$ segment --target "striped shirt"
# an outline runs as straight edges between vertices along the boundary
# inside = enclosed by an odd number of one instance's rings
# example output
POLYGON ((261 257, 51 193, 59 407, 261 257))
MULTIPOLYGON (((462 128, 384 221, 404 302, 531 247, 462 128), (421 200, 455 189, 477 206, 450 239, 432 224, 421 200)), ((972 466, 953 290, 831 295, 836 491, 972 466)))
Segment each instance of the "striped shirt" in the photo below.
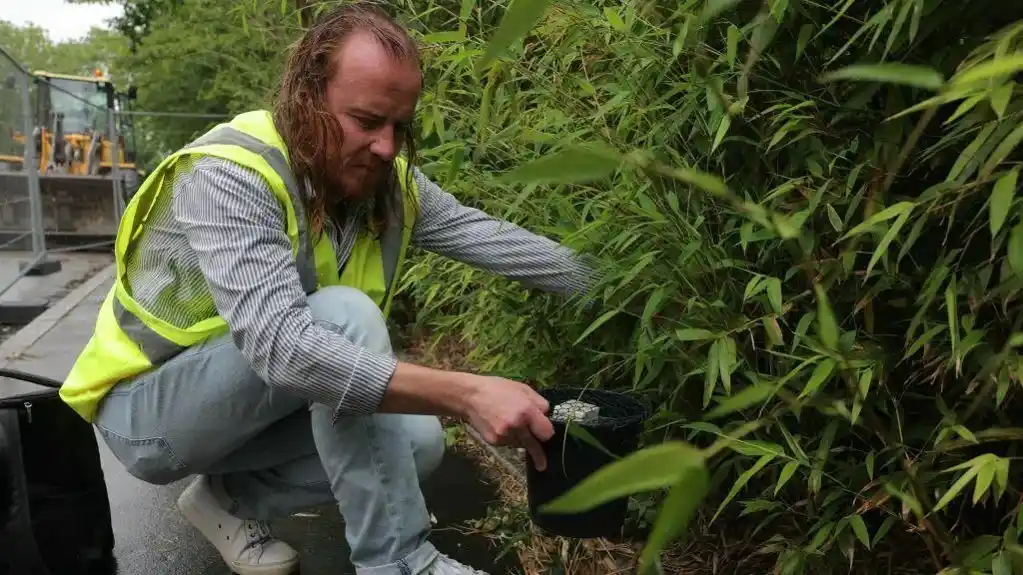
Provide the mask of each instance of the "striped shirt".
MULTIPOLYGON (((375 353, 316 323, 308 307, 285 228, 285 210, 258 172, 224 160, 204 157, 197 160, 185 159, 178 164, 171 194, 163 194, 157 199, 133 256, 126 263, 129 289, 137 301, 161 319, 182 328, 219 313, 229 326, 236 345, 261 380, 314 402, 334 406, 337 416, 375 413, 398 362, 393 355, 375 353)), ((592 273, 575 252, 548 239, 464 205, 414 169, 420 199, 419 214, 412 232, 412 245, 523 283, 529 287, 570 295, 581 294, 589 288, 592 273)), ((328 219, 327 230, 343 269, 363 221, 355 211, 339 224, 328 219)))

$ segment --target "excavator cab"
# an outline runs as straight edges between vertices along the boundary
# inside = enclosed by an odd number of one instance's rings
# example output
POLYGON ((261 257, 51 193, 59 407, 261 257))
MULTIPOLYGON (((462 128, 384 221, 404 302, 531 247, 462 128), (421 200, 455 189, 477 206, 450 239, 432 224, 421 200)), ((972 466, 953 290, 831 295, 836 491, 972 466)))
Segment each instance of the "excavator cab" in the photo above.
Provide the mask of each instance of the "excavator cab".
MULTIPOLYGON (((115 237, 119 217, 139 180, 133 124, 129 115, 120 114, 136 96, 134 88, 119 94, 110 80, 98 71, 92 76, 77 76, 38 71, 32 75, 33 127, 31 134, 12 128, 9 135, 11 142, 23 152, 20 156, 7 155, 0 157, 8 175, 0 168, 0 243, 31 230, 27 178, 16 172, 34 169, 38 171, 44 230, 48 244, 52 239, 63 244, 111 240, 115 237), (35 166, 24 166, 25 145, 33 145, 35 166)), ((18 95, 4 83, 0 100, 18 95)))

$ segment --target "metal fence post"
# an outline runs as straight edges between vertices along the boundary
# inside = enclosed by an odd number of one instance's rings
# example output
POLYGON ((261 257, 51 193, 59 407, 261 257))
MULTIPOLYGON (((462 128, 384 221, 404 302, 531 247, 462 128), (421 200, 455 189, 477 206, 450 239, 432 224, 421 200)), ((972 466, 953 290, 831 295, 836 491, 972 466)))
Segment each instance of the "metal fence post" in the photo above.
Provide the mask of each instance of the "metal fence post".
POLYGON ((32 251, 37 263, 45 252, 45 238, 42 220, 42 203, 39 178, 39 163, 36 158, 36 153, 34 139, 34 122, 30 94, 30 80, 26 74, 17 74, 22 105, 23 121, 25 141, 24 152, 24 162, 22 168, 26 173, 28 196, 29 194, 32 244, 32 251))
POLYGON ((108 110, 108 129, 111 146, 111 171, 113 200, 112 205, 115 212, 115 221, 119 221, 121 213, 122 197, 120 191, 121 177, 119 155, 119 139, 117 127, 116 111, 112 108, 108 110))

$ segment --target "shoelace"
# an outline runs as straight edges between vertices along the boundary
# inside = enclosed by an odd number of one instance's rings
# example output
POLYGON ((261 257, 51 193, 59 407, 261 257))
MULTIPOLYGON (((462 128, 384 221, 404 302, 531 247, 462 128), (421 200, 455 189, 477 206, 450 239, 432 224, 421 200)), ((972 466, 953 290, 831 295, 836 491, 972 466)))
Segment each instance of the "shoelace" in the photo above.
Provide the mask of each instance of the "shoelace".
POLYGON ((245 549, 247 549, 263 545, 273 539, 267 522, 248 520, 245 525, 248 542, 245 549))

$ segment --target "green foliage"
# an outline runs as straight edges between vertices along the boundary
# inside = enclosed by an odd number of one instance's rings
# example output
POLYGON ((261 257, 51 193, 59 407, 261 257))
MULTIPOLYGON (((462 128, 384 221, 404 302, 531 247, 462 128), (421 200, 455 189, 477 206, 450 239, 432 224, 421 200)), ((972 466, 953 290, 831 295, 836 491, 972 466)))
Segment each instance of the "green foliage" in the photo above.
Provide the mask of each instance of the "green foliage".
MULTIPOLYGON (((419 306, 419 319, 442 335, 469 341, 477 367, 542 385, 590 385, 634 390, 657 398, 662 408, 650 425, 652 442, 666 437, 692 445, 713 472, 699 517, 716 525, 743 522, 762 554, 774 557, 776 573, 875 571, 898 549, 895 560, 930 564, 929 571, 1019 572, 1019 480, 1012 413, 1019 408, 1021 383, 1019 290, 1023 285, 1023 223, 1017 197, 1023 107, 1013 76, 1023 68, 1023 14, 1002 4, 907 0, 827 3, 775 0, 760 2, 553 2, 536 24, 513 39, 502 33, 507 5, 405 2, 403 13, 427 36, 426 91, 420 108, 423 167, 464 201, 561 240, 596 259, 602 308, 589 310, 424 253, 403 283, 419 306)), ((655 447, 639 456, 659 472, 641 481, 621 459, 565 498, 566 504, 597 497, 605 485, 645 491, 688 463, 655 447)), ((704 494, 695 479, 668 493, 646 551, 653 554, 685 529, 660 527, 704 494)))

